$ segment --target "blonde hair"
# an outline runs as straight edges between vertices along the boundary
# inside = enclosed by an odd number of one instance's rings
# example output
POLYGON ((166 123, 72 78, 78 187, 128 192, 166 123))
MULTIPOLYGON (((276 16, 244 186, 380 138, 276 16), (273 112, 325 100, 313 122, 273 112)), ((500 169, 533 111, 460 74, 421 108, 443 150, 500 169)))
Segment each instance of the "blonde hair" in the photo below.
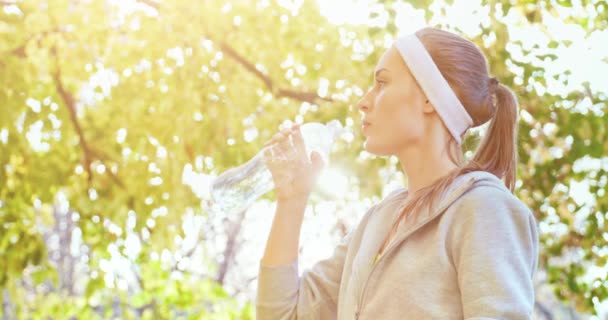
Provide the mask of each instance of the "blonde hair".
MULTIPOLYGON (((517 146, 517 112, 518 104, 515 96, 511 90, 498 82, 495 78, 489 78, 487 60, 479 48, 470 41, 452 33, 434 28, 424 28, 415 33, 424 45, 443 76, 451 87, 473 120, 473 128, 491 122, 472 159, 465 163, 462 151, 453 136, 446 146, 450 158, 457 164, 458 168, 424 188, 409 196, 397 221, 402 221, 407 215, 413 215, 426 204, 431 209, 441 195, 459 175, 474 171, 486 171, 504 180, 507 187, 513 192, 516 180, 517 146)), ((395 223, 390 234, 395 233, 398 223, 395 223)))

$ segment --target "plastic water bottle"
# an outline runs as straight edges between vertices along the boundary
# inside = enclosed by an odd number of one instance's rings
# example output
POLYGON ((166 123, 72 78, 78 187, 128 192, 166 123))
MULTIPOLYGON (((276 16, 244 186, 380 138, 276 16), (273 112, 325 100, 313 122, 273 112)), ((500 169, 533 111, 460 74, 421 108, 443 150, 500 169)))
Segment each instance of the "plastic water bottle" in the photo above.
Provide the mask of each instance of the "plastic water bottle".
MULTIPOLYGON (((236 213, 246 209, 257 199, 264 194, 272 190, 274 186, 271 173, 264 163, 264 148, 259 153, 243 165, 228 170, 219 175, 212 183, 210 190, 211 200, 210 204, 213 211, 221 211, 228 214, 236 213)), ((329 154, 334 141, 344 130, 342 124, 337 120, 333 120, 325 124, 314 122, 302 124, 300 128, 308 156, 313 151, 318 151, 326 165, 329 160, 329 154)))

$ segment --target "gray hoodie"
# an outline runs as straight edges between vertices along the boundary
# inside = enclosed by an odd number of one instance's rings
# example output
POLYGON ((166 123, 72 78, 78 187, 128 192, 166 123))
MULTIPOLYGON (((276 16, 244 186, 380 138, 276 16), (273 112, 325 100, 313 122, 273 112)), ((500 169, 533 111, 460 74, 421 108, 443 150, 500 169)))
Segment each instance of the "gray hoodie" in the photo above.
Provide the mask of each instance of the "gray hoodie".
POLYGON ((434 209, 421 212, 417 218, 401 223, 395 237, 375 264, 374 258, 397 216, 406 193, 405 189, 396 190, 368 210, 357 227, 338 244, 332 256, 317 263, 299 276, 297 261, 285 266, 260 266, 256 304, 257 319, 475 319, 531 319, 534 306, 533 278, 538 264, 538 232, 536 220, 530 210, 507 189, 502 181, 487 172, 475 171, 458 177, 441 197, 434 209))

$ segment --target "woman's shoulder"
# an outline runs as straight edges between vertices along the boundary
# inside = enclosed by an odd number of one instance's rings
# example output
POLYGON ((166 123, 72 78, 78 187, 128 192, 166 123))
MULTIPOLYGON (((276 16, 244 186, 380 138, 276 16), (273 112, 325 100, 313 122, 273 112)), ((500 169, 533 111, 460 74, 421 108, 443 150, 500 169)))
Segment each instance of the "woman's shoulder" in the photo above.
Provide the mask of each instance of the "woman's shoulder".
POLYGON ((533 218, 533 214, 529 207, 506 187, 503 181, 498 178, 494 175, 486 172, 477 172, 468 175, 474 180, 458 200, 454 203, 454 207, 465 214, 474 214, 477 212, 482 212, 486 215, 495 216, 498 218, 505 216, 499 213, 509 212, 513 215, 518 215, 524 218, 533 218))

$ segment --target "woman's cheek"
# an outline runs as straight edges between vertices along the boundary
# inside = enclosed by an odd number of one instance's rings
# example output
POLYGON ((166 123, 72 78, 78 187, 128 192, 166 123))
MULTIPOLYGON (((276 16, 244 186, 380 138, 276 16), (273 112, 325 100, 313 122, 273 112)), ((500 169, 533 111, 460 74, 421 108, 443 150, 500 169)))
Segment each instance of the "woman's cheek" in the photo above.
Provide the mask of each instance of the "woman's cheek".
POLYGON ((376 95, 375 104, 377 106, 384 102, 385 91, 381 89, 380 89, 376 95))

